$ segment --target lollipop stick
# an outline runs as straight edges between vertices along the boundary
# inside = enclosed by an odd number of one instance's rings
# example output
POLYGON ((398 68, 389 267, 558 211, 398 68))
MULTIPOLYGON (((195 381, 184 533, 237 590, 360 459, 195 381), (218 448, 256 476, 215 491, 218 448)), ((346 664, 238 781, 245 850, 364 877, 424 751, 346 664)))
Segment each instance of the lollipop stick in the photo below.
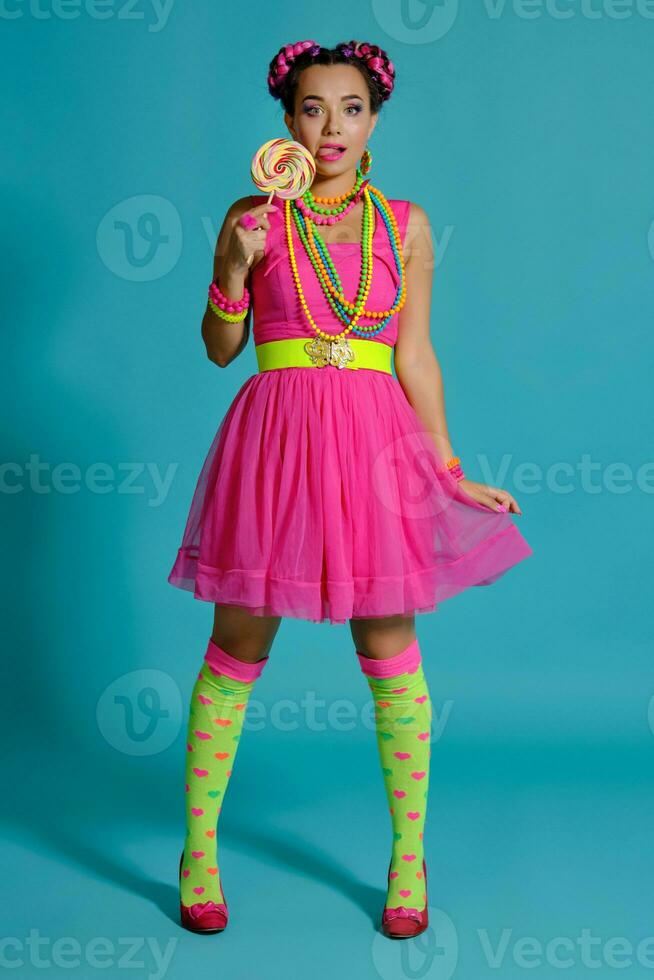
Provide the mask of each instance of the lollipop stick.
POLYGON ((274 188, 271 192, 267 201, 266 204, 270 204, 274 196, 275 190, 274 192, 274 188))

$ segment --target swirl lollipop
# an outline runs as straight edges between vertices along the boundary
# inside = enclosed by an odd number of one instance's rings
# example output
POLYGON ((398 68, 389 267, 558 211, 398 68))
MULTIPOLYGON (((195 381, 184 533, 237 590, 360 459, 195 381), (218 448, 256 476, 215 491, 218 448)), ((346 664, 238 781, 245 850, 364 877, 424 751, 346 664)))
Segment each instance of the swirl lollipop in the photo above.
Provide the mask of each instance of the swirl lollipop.
POLYGON ((316 165, 313 156, 301 143, 285 138, 274 138, 263 144, 255 154, 251 164, 251 174, 254 184, 264 193, 271 192, 266 203, 270 203, 275 193, 283 200, 297 199, 310 187, 315 175, 316 165))

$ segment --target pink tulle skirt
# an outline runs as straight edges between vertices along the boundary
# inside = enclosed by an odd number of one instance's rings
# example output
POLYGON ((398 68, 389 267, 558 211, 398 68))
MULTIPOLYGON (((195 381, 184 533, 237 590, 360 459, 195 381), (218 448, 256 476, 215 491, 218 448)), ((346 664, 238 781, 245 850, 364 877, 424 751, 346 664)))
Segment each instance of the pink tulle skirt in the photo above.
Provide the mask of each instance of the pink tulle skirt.
POLYGON ((487 585, 533 552, 508 513, 495 512, 468 496, 447 469, 395 376, 381 371, 293 367, 257 373, 244 382, 219 425, 198 478, 182 540, 168 580, 175 587, 192 591, 196 599, 239 605, 255 615, 287 616, 319 622, 345 623, 348 619, 435 611, 439 602, 473 585, 487 585))

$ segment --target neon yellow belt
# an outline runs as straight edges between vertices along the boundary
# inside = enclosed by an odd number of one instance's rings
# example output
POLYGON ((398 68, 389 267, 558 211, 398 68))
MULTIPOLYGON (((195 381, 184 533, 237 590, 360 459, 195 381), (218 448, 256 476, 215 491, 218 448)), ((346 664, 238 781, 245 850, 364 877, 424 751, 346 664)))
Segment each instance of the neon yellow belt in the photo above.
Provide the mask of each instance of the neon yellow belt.
POLYGON ((391 348, 388 344, 359 338, 343 338, 333 341, 316 337, 307 341, 305 338, 288 338, 255 345, 259 372, 287 367, 318 367, 331 366, 350 369, 367 368, 391 373, 391 348))

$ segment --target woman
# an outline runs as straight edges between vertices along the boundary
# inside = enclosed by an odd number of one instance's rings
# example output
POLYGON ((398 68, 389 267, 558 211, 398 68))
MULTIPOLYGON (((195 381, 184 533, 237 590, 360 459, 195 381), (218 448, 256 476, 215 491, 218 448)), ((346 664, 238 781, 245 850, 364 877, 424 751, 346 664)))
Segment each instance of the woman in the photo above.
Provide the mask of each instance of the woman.
POLYGON ((315 179, 301 199, 268 205, 261 194, 238 199, 227 212, 216 244, 214 278, 201 330, 210 360, 225 368, 247 344, 251 306, 255 311, 253 331, 259 371, 240 388, 219 426, 199 477, 181 545, 168 581, 215 605, 213 630, 192 695, 188 732, 186 779, 187 838, 180 860, 181 922, 192 931, 221 931, 229 917, 218 869, 216 824, 232 768, 250 692, 266 664, 282 616, 349 624, 360 665, 375 700, 377 740, 393 830, 382 930, 391 938, 414 936, 428 928, 423 833, 429 781, 431 704, 415 630, 415 614, 436 610, 438 602, 472 585, 489 584, 533 552, 509 516, 523 513, 510 492, 466 479, 447 433, 441 371, 430 341, 429 318, 433 256, 427 214, 408 199, 388 201, 368 177, 372 159, 367 143, 396 81, 394 65, 378 46, 352 41, 327 50, 312 40, 284 46, 270 63, 267 87, 284 106, 287 130, 315 158, 315 179))

